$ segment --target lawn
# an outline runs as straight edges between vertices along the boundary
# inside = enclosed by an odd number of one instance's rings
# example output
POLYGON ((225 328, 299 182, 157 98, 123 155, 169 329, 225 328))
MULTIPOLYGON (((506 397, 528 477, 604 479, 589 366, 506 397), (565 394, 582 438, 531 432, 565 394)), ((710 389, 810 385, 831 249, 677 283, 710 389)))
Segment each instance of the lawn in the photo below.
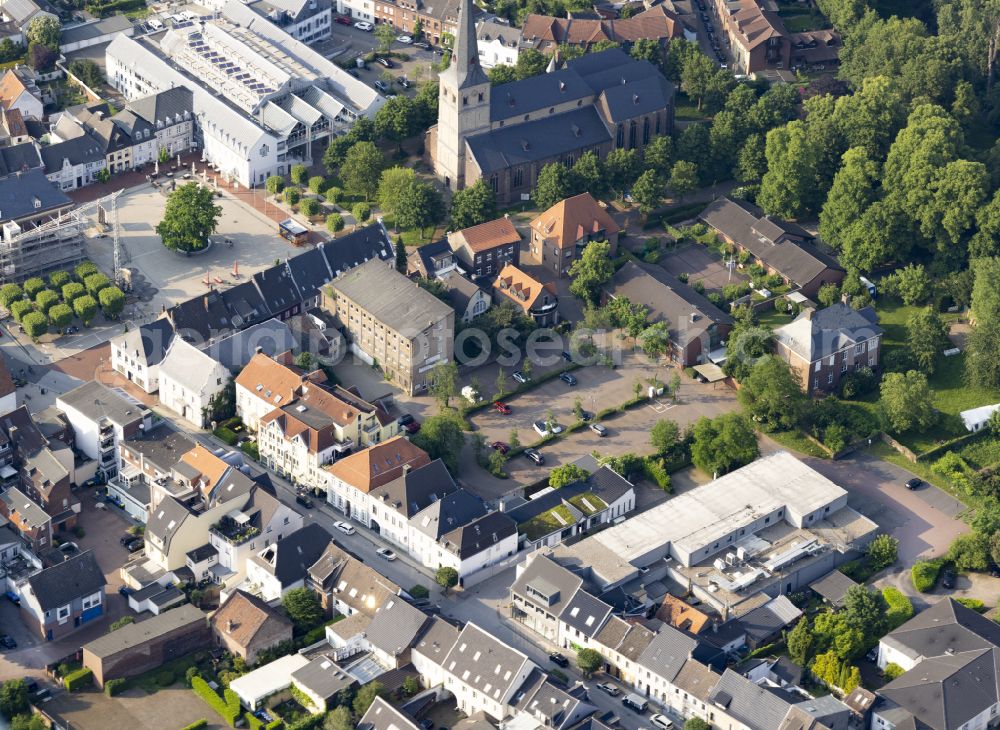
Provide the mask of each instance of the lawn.
POLYGON ((793 431, 769 432, 764 435, 786 448, 812 457, 828 459, 830 455, 812 441, 807 438, 800 430, 793 431))
POLYGON ((518 529, 526 535, 529 540, 534 540, 571 525, 575 522, 573 515, 565 505, 557 505, 551 509, 519 525, 518 529))
POLYGON ((773 308, 762 312, 757 312, 757 318, 760 325, 773 330, 785 325, 793 321, 793 317, 786 312, 780 312, 773 308))
POLYGON ((678 91, 675 98, 675 120, 700 121, 706 121, 711 117, 697 108, 697 102, 688 98, 685 93, 678 91))
POLYGON ((818 30, 828 28, 829 24, 823 16, 817 13, 809 14, 802 14, 800 13, 785 15, 783 11, 779 12, 786 27, 789 32, 793 33, 818 30))

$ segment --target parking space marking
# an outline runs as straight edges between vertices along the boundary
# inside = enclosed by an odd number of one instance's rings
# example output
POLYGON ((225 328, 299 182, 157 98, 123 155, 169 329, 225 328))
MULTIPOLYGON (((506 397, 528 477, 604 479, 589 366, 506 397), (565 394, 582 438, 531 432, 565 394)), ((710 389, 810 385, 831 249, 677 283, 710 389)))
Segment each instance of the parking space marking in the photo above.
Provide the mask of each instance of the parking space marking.
POLYGON ((667 404, 657 398, 652 403, 648 403, 645 405, 659 415, 674 408, 678 404, 674 403, 667 404))

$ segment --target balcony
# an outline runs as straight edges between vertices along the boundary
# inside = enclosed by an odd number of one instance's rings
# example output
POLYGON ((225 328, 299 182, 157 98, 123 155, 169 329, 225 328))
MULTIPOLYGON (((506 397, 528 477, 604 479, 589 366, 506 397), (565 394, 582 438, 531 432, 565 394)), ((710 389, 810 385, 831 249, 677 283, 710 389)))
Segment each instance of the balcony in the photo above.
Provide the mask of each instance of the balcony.
POLYGON ((252 525, 247 522, 243 522, 229 517, 224 517, 217 523, 211 527, 211 531, 227 542, 235 546, 241 545, 261 534, 260 529, 252 525))

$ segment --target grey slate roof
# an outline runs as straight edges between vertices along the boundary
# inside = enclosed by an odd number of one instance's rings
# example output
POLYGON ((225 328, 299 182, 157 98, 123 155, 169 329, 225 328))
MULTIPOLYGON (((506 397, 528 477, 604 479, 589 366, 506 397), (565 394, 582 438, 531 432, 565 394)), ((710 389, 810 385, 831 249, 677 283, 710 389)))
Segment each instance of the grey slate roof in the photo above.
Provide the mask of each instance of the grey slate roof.
POLYGON ((284 537, 256 555, 251 556, 252 560, 266 568, 270 573, 276 577, 282 586, 289 585, 305 577, 309 569, 319 558, 331 540, 331 536, 321 525, 314 523, 308 523, 303 527, 284 537), (272 562, 260 556, 269 555, 273 556, 272 562))
POLYGON ((369 642, 378 649, 392 656, 398 656, 412 645, 429 618, 426 614, 398 596, 390 596, 373 618, 366 633, 369 642))
POLYGON ((63 46, 99 37, 107 34, 126 31, 132 27, 131 21, 125 15, 114 15, 95 21, 64 28, 61 33, 59 43, 63 46))
POLYGON ((792 604, 787 597, 782 595, 759 607, 755 608, 742 616, 738 620, 743 626, 749 638, 756 641, 765 639, 786 626, 801 615, 801 611, 792 604))
POLYGON ((162 541, 164 553, 168 551, 171 540, 190 513, 184 505, 172 497, 168 495, 159 503, 154 511, 148 516, 146 528, 148 533, 162 541))
POLYGON ((581 578, 544 555, 537 555, 525 568, 511 586, 510 591, 535 604, 542 605, 546 611, 557 617, 583 583, 581 578), (536 593, 540 591, 551 597, 552 603, 546 606, 536 593))
POLYGON ((326 259, 320 249, 315 248, 289 259, 287 264, 297 288, 303 299, 310 299, 317 296, 322 286, 332 280, 333 276, 326 259))
POLYGON ((480 287, 465 277, 456 274, 447 278, 445 283, 448 288, 448 295, 449 301, 460 317, 464 315, 473 297, 480 291, 480 287))
POLYGON ((57 400, 75 409, 92 421, 97 422, 104 418, 120 426, 125 426, 141 421, 149 412, 145 406, 134 403, 108 387, 95 381, 89 381, 60 396, 57 400))
POLYGON ((565 68, 554 72, 539 74, 524 79, 493 87, 491 91, 490 106, 491 121, 498 121, 534 112, 557 103, 592 98, 595 90, 576 71, 565 68))
POLYGON ((273 318, 241 331, 234 333, 210 343, 201 349, 232 372, 242 369, 247 364, 259 348, 270 357, 291 350, 297 345, 297 340, 287 324, 273 318))
POLYGON ((28 578, 28 583, 42 610, 52 610, 70 603, 75 599, 87 596, 104 589, 105 577, 92 552, 88 550, 51 567, 42 570, 28 578))
POLYGON ((586 637, 590 638, 596 635, 612 612, 611 606, 581 588, 572 597, 564 606, 559 616, 560 620, 586 637))
POLYGON ((16 512, 21 520, 30 528, 37 528, 49 522, 51 518, 43 508, 14 486, 0 494, 0 498, 7 504, 8 513, 16 512))
POLYGON ((174 336, 173 327, 168 319, 161 318, 131 330, 123 335, 127 349, 132 352, 138 350, 148 366, 160 364, 174 336))
MULTIPOLYGON (((467 137, 466 142, 483 175, 515 166, 560 156, 579 149, 589 149, 610 141, 611 136, 594 107, 587 106, 574 110, 542 117, 532 121, 496 129, 467 137)), ((503 86, 493 89, 492 98, 496 99, 503 86)), ((548 75, 543 74, 532 78, 541 78, 548 75)))
POLYGON ((512 704, 518 711, 526 713, 541 723, 542 727, 558 729, 566 727, 581 715, 588 712, 593 712, 596 708, 573 694, 555 685, 546 673, 536 668, 528 676, 512 700, 512 704))
MULTIPOLYGON (((434 502, 410 518, 412 526, 436 541, 447 533, 486 514, 486 509, 481 499, 467 491, 459 488, 434 502)), ((418 473, 424 469, 428 469, 438 462, 433 463, 415 471, 418 473)))
POLYGON ((72 202, 65 194, 51 183, 40 169, 35 169, 0 179, 0 223, 38 215, 60 208, 71 206, 72 202), (40 202, 36 208, 35 200, 40 202))
POLYGON ((453 647, 444 660, 444 669, 471 688, 488 696, 495 701, 499 701, 515 688, 515 683, 519 682, 519 675, 530 661, 527 656, 507 645, 472 623, 468 623, 462 631, 453 647))
POLYGON ((767 689, 758 686, 748 679, 727 668, 709 697, 709 702, 723 709, 726 713, 754 730, 769 730, 778 728, 784 719, 791 706, 788 702, 767 689))
POLYGON ((350 234, 322 243, 318 247, 323 253, 330 271, 334 276, 374 258, 389 261, 395 257, 395 250, 383 225, 379 221, 367 226, 359 228, 350 234))
POLYGON ((822 309, 804 311, 793 321, 774 330, 777 340, 811 363, 830 354, 880 335, 885 331, 878 325, 876 311, 870 306, 856 311, 848 305, 839 302, 822 309))
POLYGON ((163 426, 154 432, 149 433, 137 438, 128 439, 125 443, 125 447, 136 456, 135 460, 138 461, 138 454, 142 454, 144 459, 164 472, 169 472, 177 463, 182 455, 195 448, 195 442, 183 432, 177 431, 164 432, 163 426))
POLYGON ((338 666, 331 658, 322 655, 315 658, 308 664, 293 672, 291 676, 295 684, 311 691, 315 694, 327 700, 331 699, 339 692, 352 686, 357 680, 338 666))
POLYGON ((810 584, 810 588, 826 600, 838 607, 842 605, 844 599, 849 589, 858 584, 839 570, 833 570, 822 578, 810 584))
POLYGON ((134 648, 171 632, 181 627, 206 622, 205 614, 191 604, 185 604, 179 607, 142 621, 130 624, 94 640, 83 646, 90 652, 100 658, 106 658, 128 649, 134 648))
POLYGON ((517 524, 505 513, 498 511, 493 511, 478 518, 444 535, 445 545, 455 554, 464 559, 470 557, 490 548, 499 541, 517 533, 517 524))
POLYGON ((827 269, 843 270, 837 261, 813 245, 794 240, 799 238, 812 239, 807 232, 797 226, 764 216, 761 210, 744 201, 735 201, 724 197, 713 202, 699 215, 700 219, 749 251, 756 257, 794 283, 800 286, 806 285, 827 269))
POLYGON ((938 656, 947 652, 958 653, 1000 646, 1000 625, 947 597, 921 612, 881 640, 902 651, 913 658, 938 656))
MULTIPOLYGON (((230 314, 232 326, 239 329, 258 323, 268 318, 272 311, 259 290, 255 280, 246 281, 221 293, 223 303, 230 314)), ((278 267, 272 267, 271 271, 278 267)))
POLYGON ((420 730, 416 723, 381 697, 377 697, 363 716, 357 726, 357 730, 420 730))
POLYGON ((697 641, 688 635, 668 625, 663 625, 654 637, 652 641, 643 651, 639 657, 638 663, 669 681, 673 680, 691 655, 697 645, 697 641))
POLYGON ((105 154, 103 143, 90 133, 85 133, 80 136, 40 148, 41 160, 47 173, 51 174, 60 170, 64 167, 64 161, 68 160, 72 166, 103 161, 105 154))
POLYGON ((334 290, 342 294, 364 309, 377 321, 405 336, 422 332, 429 324, 441 321, 453 312, 451 307, 417 285, 384 261, 370 260, 340 275, 331 285, 334 290))
POLYGON ((460 634, 460 630, 441 617, 435 615, 427 625, 424 632, 417 641, 413 648, 429 659, 443 666, 445 658, 455 644, 460 634))
POLYGON ((253 281, 270 310, 271 314, 280 314, 292 308, 301 302, 302 298, 286 264, 278 264, 253 275, 253 281))
MULTIPOLYGON (((599 101, 606 109, 610 120, 616 123, 667 108, 671 102, 673 94, 672 86, 660 74, 651 74, 644 78, 639 78, 626 84, 610 85, 602 91, 599 101)), ((640 63, 649 65, 647 60, 640 63)))
POLYGON ((39 167, 41 163, 38 149, 34 142, 29 141, 8 147, 0 148, 0 175, 6 175, 39 167))
POLYGON ((125 107, 155 126, 157 122, 169 123, 175 121, 178 114, 182 116, 185 111, 193 113, 193 94, 189 89, 182 87, 172 87, 156 94, 140 98, 128 103, 125 107))

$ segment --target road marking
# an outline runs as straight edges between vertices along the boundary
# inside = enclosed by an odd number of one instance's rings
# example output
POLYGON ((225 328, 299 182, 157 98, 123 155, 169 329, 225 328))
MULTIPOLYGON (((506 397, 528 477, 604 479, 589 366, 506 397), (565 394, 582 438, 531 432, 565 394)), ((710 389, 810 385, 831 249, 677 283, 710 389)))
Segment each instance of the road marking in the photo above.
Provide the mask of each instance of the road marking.
POLYGON ((659 415, 677 406, 675 403, 668 404, 656 398, 653 403, 648 403, 645 405, 659 415))

